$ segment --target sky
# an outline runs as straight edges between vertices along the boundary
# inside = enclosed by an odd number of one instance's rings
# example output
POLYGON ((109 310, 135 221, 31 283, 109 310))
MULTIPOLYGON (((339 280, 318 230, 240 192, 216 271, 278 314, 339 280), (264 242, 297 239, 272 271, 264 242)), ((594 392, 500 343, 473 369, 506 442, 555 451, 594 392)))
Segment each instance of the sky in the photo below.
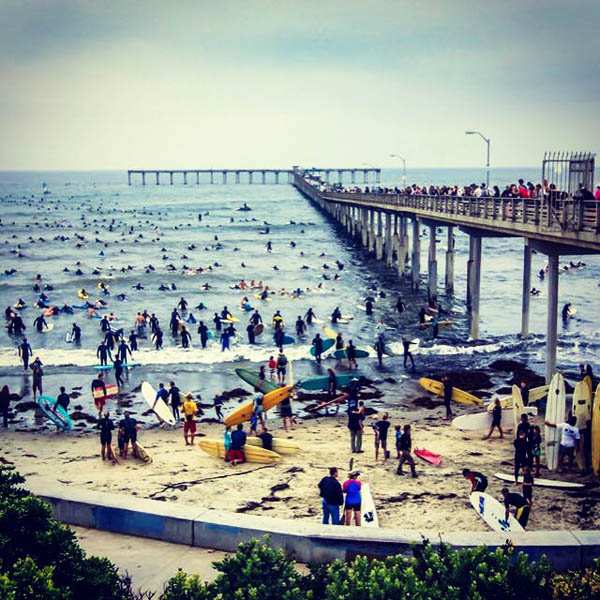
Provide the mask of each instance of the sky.
POLYGON ((477 167, 485 162, 485 144, 478 136, 465 136, 465 130, 478 130, 491 139, 492 166, 539 166, 545 150, 598 150, 600 137, 600 3, 596 0, 483 0, 479 1, 339 0, 251 1, 0 0, 0 169, 91 169, 329 166, 399 166, 390 154, 404 155, 408 167, 477 167))

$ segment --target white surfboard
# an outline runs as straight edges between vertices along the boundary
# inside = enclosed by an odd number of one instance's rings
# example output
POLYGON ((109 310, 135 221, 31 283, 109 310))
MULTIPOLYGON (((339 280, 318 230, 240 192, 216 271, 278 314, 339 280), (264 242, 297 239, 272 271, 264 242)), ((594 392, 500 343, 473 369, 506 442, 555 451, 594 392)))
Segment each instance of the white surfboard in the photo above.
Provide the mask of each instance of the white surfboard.
MULTIPOLYGON (((580 489, 584 487, 584 485, 579 483, 565 481, 534 478, 534 486, 555 488, 568 489, 580 489)), ((514 475, 506 473, 494 473, 495 477, 505 482, 514 483, 514 475)), ((522 479, 518 482, 522 484, 522 479)))
POLYGON ((378 528, 379 526, 378 516, 369 484, 362 482, 361 489, 361 511, 362 515, 361 520, 361 526, 365 527, 378 528))
POLYGON ((505 518, 505 509, 504 505, 490 495, 479 492, 474 492, 470 494, 470 500, 473 507, 479 516, 495 531, 502 533, 516 533, 525 531, 519 523, 510 513, 507 521, 505 518))
MULTIPOLYGON (((556 373, 552 379, 549 389, 546 410, 545 421, 556 425, 565 421, 565 417, 566 403, 564 378, 560 373, 556 373)), ((557 427, 550 427, 546 425, 544 428, 545 453, 548 470, 556 470, 558 463, 558 455, 561 436, 561 430, 557 427)))
MULTIPOLYGON (((492 416, 491 412, 487 411, 464 415, 455 418, 452 422, 452 426, 463 431, 469 431, 488 430, 491 426, 492 420, 492 416)), ((508 430, 512 428, 514 419, 512 409, 503 409, 502 413, 501 426, 503 430, 508 430)), ((537 407, 528 406, 524 408, 524 412, 532 417, 537 415, 537 407)))
POLYGON ((156 391, 151 384, 147 382, 143 382, 141 388, 142 395, 148 404, 154 411, 161 421, 165 422, 170 425, 175 425, 176 422, 171 410, 162 399, 155 401, 156 397, 156 391))
POLYGON ((47 333, 53 330, 54 328, 54 324, 52 323, 47 323, 47 325, 42 329, 41 333, 47 333))

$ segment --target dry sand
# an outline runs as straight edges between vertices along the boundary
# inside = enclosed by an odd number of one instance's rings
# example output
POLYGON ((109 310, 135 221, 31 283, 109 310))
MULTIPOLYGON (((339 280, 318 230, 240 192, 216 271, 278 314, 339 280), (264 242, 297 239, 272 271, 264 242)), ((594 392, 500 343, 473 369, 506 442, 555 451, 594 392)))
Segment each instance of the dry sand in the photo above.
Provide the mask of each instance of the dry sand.
MULTIPOLYGON (((386 391, 385 404, 392 421, 388 442, 393 446, 393 425, 411 423, 413 430, 413 446, 426 448, 443 455, 443 466, 435 467, 416 459, 419 479, 395 475, 397 460, 375 462, 371 429, 367 423, 363 454, 351 454, 349 447, 349 434, 343 409, 339 415, 305 420, 286 435, 277 420, 269 421, 275 436, 292 439, 304 449, 296 455, 283 457, 282 463, 267 467, 248 463, 234 468, 184 443, 181 429, 154 429, 140 432, 140 441, 153 457, 153 463, 146 465, 132 458, 116 466, 99 458, 98 435, 74 433, 70 435, 1 431, 0 460, 14 464, 23 475, 56 476, 58 481, 79 487, 229 511, 318 522, 321 514, 317 485, 329 466, 337 465, 344 480, 351 459, 371 486, 382 527, 452 531, 482 531, 488 528, 471 507, 468 498, 469 485, 461 476, 461 468, 468 467, 487 474, 490 482, 488 492, 498 498, 504 484, 492 476, 495 471, 512 472, 512 435, 500 440, 482 441, 482 432, 461 433, 442 418, 443 408, 415 409, 412 399, 423 394, 413 381, 386 391)), ((591 490, 575 493, 536 487, 529 530, 554 529, 597 528, 600 524, 600 513, 595 511, 596 493, 591 490)), ((221 438, 222 426, 202 423, 198 431, 209 437, 221 438)), ((541 476, 586 481, 575 474, 549 475, 544 469, 541 476)), ((457 415, 473 410, 456 405, 457 415)))

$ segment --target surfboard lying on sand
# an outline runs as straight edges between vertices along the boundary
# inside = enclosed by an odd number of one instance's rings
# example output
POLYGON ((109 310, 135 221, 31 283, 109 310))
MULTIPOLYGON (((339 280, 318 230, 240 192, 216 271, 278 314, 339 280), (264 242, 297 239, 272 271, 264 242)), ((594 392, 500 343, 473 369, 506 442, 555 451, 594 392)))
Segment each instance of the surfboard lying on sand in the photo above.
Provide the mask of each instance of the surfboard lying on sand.
MULTIPOLYGON (((289 440, 273 437, 272 442, 272 451, 282 455, 291 455, 300 451, 300 446, 289 440)), ((262 440, 258 437, 247 437, 246 444, 248 445, 262 447, 262 440)))
MULTIPOLYGON (((253 401, 251 400, 241 404, 237 409, 227 415, 224 420, 225 426, 233 426, 246 421, 250 420, 253 412, 253 401)), ((290 396, 294 386, 282 386, 264 395, 263 402, 263 410, 267 411, 277 405, 290 396)))
POLYGON ((155 401, 156 397, 156 391, 150 383, 143 381, 141 388, 141 392, 143 397, 147 403, 153 410, 160 420, 170 425, 175 425, 176 422, 171 410, 162 399, 155 401))
POLYGON ((362 514, 361 523, 362 527, 379 528, 379 521, 374 501, 369 484, 362 482, 361 485, 361 510, 362 514))
POLYGON ((144 463, 148 464, 152 462, 152 457, 142 445, 136 442, 134 447, 134 451, 136 458, 141 459, 144 463))
MULTIPOLYGON (((479 405, 483 404, 482 400, 472 394, 455 387, 452 387, 452 400, 458 403, 469 405, 479 405)), ((419 383, 424 389, 440 397, 443 397, 444 384, 442 382, 427 378, 420 378, 419 383)))
POLYGON ((477 514, 495 531, 503 533, 516 533, 525 531, 518 521, 510 514, 508 520, 505 519, 505 506, 488 494, 477 492, 470 493, 470 501, 477 514))
MULTIPOLYGON (((534 478, 534 486, 565 489, 581 489, 585 487, 583 484, 572 482, 557 480, 553 480, 537 478, 534 478)), ((499 473, 494 473, 494 477, 509 483, 514 483, 514 475, 511 474, 498 472, 499 473)))
POLYGON ((442 461, 442 456, 424 448, 418 449, 420 448, 414 448, 414 454, 418 457, 427 462, 436 466, 441 465, 442 461))
MULTIPOLYGON (((243 450, 247 462, 270 464, 277 462, 281 460, 281 456, 275 452, 263 449, 264 448, 246 444, 243 450)), ((225 450, 223 441, 214 439, 201 439, 198 445, 202 451, 211 456, 224 459, 225 457, 225 450)))
POLYGON ((238 368, 240 369, 235 369, 235 372, 243 381, 265 393, 278 389, 277 385, 269 381, 265 380, 260 380, 257 373, 248 369, 238 368))

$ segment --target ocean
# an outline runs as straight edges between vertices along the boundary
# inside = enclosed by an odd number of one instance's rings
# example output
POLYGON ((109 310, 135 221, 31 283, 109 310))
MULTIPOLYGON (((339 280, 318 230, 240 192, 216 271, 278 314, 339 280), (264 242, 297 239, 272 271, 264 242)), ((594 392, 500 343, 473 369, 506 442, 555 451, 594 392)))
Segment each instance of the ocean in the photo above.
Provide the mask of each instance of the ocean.
MULTIPOLYGON (((36 274, 54 289, 47 291, 51 305, 80 304, 77 292, 84 287, 94 299, 99 296, 98 281, 111 286, 106 312, 113 311, 127 334, 132 328, 136 313, 145 309, 158 315, 165 335, 165 349, 155 352, 148 341, 142 341, 134 360, 141 365, 130 372, 127 390, 136 390, 142 380, 176 382, 183 391, 192 390, 210 404, 214 395, 244 385, 233 372, 238 367, 256 368, 277 351, 268 327, 256 346, 248 346, 245 334, 247 315, 239 306, 245 294, 268 323, 276 309, 283 314, 290 334, 294 336, 294 320, 310 307, 325 322, 336 306, 354 319, 340 328, 346 340, 352 339, 358 347, 373 350, 375 323, 382 317, 388 327, 387 338, 394 349, 400 350, 401 337, 419 338, 416 376, 451 368, 484 368, 496 359, 511 359, 528 365, 531 370, 543 375, 546 310, 545 284, 534 275, 546 265, 544 256, 534 255, 532 284, 542 292, 531 300, 531 338, 520 340, 522 255, 522 239, 484 239, 481 290, 481 340, 469 341, 465 302, 468 237, 459 232, 456 237, 455 296, 443 296, 445 231, 441 232, 438 251, 439 299, 453 324, 432 341, 430 332, 416 327, 418 310, 426 300, 427 239, 422 240, 423 285, 418 295, 410 292, 409 284, 368 254, 288 184, 195 184, 195 178, 171 185, 127 185, 127 172, 1 172, 0 176, 1 228, 0 302, 3 309, 22 298, 29 304, 22 312, 35 357, 39 355, 45 367, 45 392, 55 396, 63 383, 82 394, 76 403, 85 411, 94 412, 89 391, 100 336, 99 321, 87 318, 84 310, 50 319, 55 329, 40 335, 31 324, 40 311, 32 306, 39 296, 33 290, 36 274), (240 320, 238 342, 224 353, 216 342, 205 350, 200 349, 196 326, 191 325, 193 348, 185 351, 169 336, 169 314, 182 296, 193 307, 203 301, 207 310, 190 309, 197 321, 203 319, 212 330, 212 316, 227 306, 240 320), (276 292, 267 303, 249 293, 230 288, 242 279, 261 281, 276 292), (66 343, 65 336, 74 321, 83 328, 81 348, 66 343), (367 296, 381 293, 373 319, 358 308, 367 296), (400 316, 393 308, 400 295, 409 309, 400 316), (200 267, 205 271, 191 276, 183 272, 200 267), (290 291, 302 289, 300 298, 291 298, 290 291), (159 285, 176 286, 175 290, 159 291, 159 285), (246 212, 237 210, 245 203, 253 210, 246 212), (117 294, 126 294, 126 301, 116 300, 117 294), (139 282, 145 287, 139 291, 133 288, 139 282), (50 193, 42 195, 43 184, 50 193)), ((595 256, 562 257, 561 266, 581 259, 585 266, 560 273, 560 306, 569 301, 578 309, 575 318, 559 326, 558 368, 573 372, 581 362, 595 362, 600 344, 600 315, 596 312, 600 262, 595 256)), ((18 342, 3 329, 0 333, 0 385, 6 384, 28 401, 30 378, 23 376, 16 350, 18 342)), ((482 169, 424 169, 408 171, 407 183, 470 183, 486 177, 482 169)), ((318 365, 309 359, 310 340, 319 328, 312 327, 307 338, 285 348, 287 357, 293 361, 295 379, 323 372, 334 360, 318 365)), ((387 358, 383 371, 377 370, 375 358, 362 361, 361 372, 372 378, 390 377, 400 381, 407 376, 399 358, 387 358)), ((494 169, 490 183, 502 186, 520 177, 537 182, 541 169, 494 169)), ((383 170, 382 185, 401 184, 400 170, 383 170)), ((132 393, 122 405, 142 409, 137 395, 132 393)))

